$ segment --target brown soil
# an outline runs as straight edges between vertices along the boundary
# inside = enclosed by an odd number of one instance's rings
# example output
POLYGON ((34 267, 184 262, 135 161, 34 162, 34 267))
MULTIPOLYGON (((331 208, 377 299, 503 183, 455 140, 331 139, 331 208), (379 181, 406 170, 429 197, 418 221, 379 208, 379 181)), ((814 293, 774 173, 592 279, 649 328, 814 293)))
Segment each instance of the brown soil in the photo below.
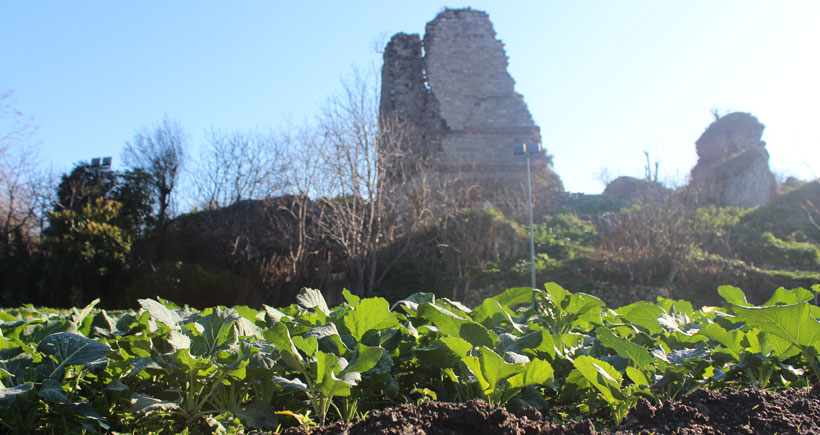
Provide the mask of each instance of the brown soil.
POLYGON ((373 412, 365 419, 348 423, 338 422, 328 426, 303 430, 294 428, 286 430, 285 434, 438 434, 442 435, 467 434, 473 435, 490 434, 705 434, 820 434, 820 383, 809 391, 793 389, 778 393, 747 389, 715 391, 699 390, 680 401, 666 401, 655 407, 643 399, 636 405, 618 428, 597 432, 590 420, 564 425, 554 425, 549 422, 549 413, 529 408, 516 415, 509 413, 506 409, 476 400, 465 403, 428 402, 417 406, 408 404, 373 412))

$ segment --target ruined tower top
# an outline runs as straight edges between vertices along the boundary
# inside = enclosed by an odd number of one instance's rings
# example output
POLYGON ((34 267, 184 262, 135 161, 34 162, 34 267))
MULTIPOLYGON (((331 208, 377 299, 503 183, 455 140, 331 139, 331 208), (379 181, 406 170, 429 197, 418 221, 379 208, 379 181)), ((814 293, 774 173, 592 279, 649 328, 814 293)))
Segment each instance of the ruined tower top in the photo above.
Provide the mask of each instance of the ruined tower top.
MULTIPOLYGON (((497 38, 487 13, 471 9, 446 9, 427 25, 423 41, 416 35, 396 34, 385 49, 382 79, 381 115, 399 118, 412 125, 414 148, 419 155, 432 156, 435 171, 462 177, 472 177, 480 181, 521 182, 526 174, 526 161, 513 155, 514 144, 540 142, 540 132, 533 120, 522 97, 514 91, 514 81, 507 71, 507 58, 502 43, 497 38)), ((540 156, 533 166, 536 177, 549 183, 552 189, 562 190, 560 179, 550 170, 545 156, 540 156)))

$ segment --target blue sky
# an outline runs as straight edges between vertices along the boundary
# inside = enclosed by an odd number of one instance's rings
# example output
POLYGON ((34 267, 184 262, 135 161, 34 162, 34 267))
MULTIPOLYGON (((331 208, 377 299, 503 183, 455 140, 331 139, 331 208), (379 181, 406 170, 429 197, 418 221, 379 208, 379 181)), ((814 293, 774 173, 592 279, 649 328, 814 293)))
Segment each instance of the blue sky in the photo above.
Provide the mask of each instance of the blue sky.
POLYGON ((765 135, 773 171, 811 179, 820 176, 820 108, 820 2, 814 1, 581 1, 437 2, 352 1, 277 2, 153 1, 53 1, 5 1, 0 4, 0 91, 14 91, 14 107, 33 120, 43 162, 67 171, 75 161, 111 155, 117 164, 123 145, 137 129, 157 123, 165 114, 178 120, 189 133, 193 146, 202 142, 208 129, 278 129, 313 118, 327 96, 339 89, 340 81, 356 67, 365 69, 380 62, 379 50, 394 32, 423 33, 424 27, 443 7, 471 7, 489 12, 499 38, 505 43, 512 76, 542 133, 543 142, 568 190, 598 194, 604 186, 595 178, 606 167, 610 175, 643 175, 644 149, 660 162, 661 178, 682 181, 696 161, 694 142, 713 119, 710 110, 751 112, 766 126, 765 135))

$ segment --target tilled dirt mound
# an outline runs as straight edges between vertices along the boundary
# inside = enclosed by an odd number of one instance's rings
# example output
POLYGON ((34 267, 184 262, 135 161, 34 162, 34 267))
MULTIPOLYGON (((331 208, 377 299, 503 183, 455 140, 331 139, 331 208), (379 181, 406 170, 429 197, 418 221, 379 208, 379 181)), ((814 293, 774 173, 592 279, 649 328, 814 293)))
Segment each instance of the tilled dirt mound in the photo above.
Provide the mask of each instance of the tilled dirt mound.
POLYGON ((347 423, 339 422, 325 427, 306 430, 291 428, 284 434, 433 434, 440 435, 463 434, 475 435, 486 434, 718 434, 820 434, 820 387, 816 386, 811 390, 790 390, 774 393, 748 389, 715 391, 699 390, 680 401, 667 401, 655 407, 645 400, 640 401, 618 428, 597 432, 590 421, 555 426, 549 422, 549 416, 531 408, 516 415, 501 407, 493 406, 477 400, 461 403, 428 402, 417 406, 407 404, 370 413, 366 419, 347 423))

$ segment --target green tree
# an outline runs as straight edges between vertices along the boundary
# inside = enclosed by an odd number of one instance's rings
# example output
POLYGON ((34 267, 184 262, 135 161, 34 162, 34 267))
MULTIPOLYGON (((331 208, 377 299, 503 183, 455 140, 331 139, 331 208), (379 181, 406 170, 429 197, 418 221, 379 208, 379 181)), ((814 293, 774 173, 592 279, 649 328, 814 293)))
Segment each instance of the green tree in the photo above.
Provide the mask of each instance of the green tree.
POLYGON ((156 203, 153 195, 152 176, 139 167, 119 174, 119 180, 112 194, 112 199, 120 203, 121 207, 119 215, 119 225, 134 237, 145 235, 153 229, 156 223, 156 219, 153 215, 156 203))
POLYGON ((128 269, 128 262, 133 240, 131 235, 118 225, 122 204, 116 201, 96 197, 93 203, 87 202, 80 210, 66 209, 51 212, 48 217, 49 225, 43 240, 43 247, 46 252, 46 270, 42 287, 41 302, 51 305, 84 305, 96 298, 101 298, 103 305, 111 306, 116 303, 113 291, 121 287, 119 281, 128 269))
POLYGON ((78 212, 89 204, 95 203, 98 198, 110 199, 116 187, 118 180, 117 174, 112 171, 93 167, 87 163, 81 162, 76 164, 71 172, 62 176, 61 181, 57 188, 57 201, 54 207, 55 211, 66 210, 71 210, 78 212))

